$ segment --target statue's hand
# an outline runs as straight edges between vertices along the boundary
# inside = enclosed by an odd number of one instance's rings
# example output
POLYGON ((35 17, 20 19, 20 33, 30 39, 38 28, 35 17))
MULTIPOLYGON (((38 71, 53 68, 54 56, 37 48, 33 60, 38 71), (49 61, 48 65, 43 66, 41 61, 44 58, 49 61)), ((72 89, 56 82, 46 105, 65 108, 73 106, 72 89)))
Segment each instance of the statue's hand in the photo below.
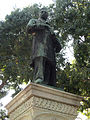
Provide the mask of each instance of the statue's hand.
POLYGON ((31 19, 27 25, 27 33, 31 33, 34 32, 34 31, 37 27, 37 20, 35 19, 31 19))
POLYGON ((33 26, 37 24, 37 20, 35 19, 31 19, 28 24, 28 26, 33 26))

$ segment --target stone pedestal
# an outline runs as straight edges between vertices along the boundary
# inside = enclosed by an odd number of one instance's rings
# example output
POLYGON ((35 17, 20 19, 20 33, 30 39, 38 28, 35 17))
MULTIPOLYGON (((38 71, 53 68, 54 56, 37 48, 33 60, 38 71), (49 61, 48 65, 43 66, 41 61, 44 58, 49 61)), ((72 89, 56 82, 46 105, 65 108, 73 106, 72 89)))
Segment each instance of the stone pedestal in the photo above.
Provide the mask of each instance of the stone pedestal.
POLYGON ((82 99, 82 97, 72 94, 62 91, 55 89, 40 85, 32 83, 29 84, 31 85, 29 85, 14 98, 6 107, 7 108, 10 119, 11 120, 75 120, 75 119, 77 116, 77 110, 80 104, 80 102, 82 99))

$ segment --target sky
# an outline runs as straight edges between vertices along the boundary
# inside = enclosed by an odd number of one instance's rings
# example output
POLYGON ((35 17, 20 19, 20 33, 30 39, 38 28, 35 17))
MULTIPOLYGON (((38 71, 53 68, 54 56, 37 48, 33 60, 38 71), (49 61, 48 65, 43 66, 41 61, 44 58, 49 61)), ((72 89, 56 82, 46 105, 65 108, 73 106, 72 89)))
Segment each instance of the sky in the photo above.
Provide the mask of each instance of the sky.
POLYGON ((4 20, 4 19, 6 15, 11 13, 11 11, 12 11, 16 8, 23 8, 33 4, 34 3, 38 3, 39 4, 40 3, 47 6, 48 5, 54 2, 51 0, 0 0, 0 20, 4 20))
MULTIPOLYGON (((41 3, 42 5, 49 6, 47 5, 54 3, 52 2, 56 0, 0 0, 0 20, 4 20, 6 15, 8 14, 8 16, 11 12, 12 11, 16 8, 21 8, 21 9, 31 5, 35 3, 39 3, 37 4, 41 3)), ((12 98, 11 97, 11 93, 14 91, 10 91, 8 96, 7 96, 1 100, 5 106, 12 98)), ((69 50, 71 53, 70 61, 73 60, 73 52, 72 54, 73 50, 73 49, 69 47, 69 48, 66 49, 67 53, 69 50)), ((78 116, 82 118, 81 119, 77 119, 75 120, 80 120, 83 119, 81 120, 86 120, 86 117, 81 115, 78 116)))

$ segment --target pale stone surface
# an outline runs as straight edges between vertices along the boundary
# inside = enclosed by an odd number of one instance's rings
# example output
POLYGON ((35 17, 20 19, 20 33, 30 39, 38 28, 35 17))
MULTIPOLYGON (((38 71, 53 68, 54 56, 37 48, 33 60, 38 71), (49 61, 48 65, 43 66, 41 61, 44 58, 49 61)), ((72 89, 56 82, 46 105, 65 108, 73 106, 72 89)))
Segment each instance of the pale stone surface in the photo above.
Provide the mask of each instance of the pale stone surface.
POLYGON ((77 110, 80 104, 80 102, 82 99, 82 97, 72 94, 66 92, 51 88, 36 84, 32 83, 29 84, 31 85, 29 85, 14 98, 6 107, 8 111, 9 117, 10 115, 10 120, 75 120, 75 119, 77 115, 77 110))

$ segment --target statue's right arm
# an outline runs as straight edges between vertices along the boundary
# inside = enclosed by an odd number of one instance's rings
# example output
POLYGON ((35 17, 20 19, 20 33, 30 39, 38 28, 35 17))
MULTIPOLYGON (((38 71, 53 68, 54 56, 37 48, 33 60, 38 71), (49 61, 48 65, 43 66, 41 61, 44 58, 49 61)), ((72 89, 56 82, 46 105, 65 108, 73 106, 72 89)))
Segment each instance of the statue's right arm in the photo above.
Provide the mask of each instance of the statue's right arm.
POLYGON ((49 29, 51 29, 49 25, 44 23, 39 22, 37 19, 31 19, 27 25, 27 29, 26 27, 27 31, 27 33, 30 33, 31 34, 37 31, 38 30, 42 30, 46 28, 49 29))
POLYGON ((27 28, 26 26, 27 33, 31 33, 30 34, 34 32, 35 32, 37 21, 36 19, 31 19, 27 25, 27 28))

